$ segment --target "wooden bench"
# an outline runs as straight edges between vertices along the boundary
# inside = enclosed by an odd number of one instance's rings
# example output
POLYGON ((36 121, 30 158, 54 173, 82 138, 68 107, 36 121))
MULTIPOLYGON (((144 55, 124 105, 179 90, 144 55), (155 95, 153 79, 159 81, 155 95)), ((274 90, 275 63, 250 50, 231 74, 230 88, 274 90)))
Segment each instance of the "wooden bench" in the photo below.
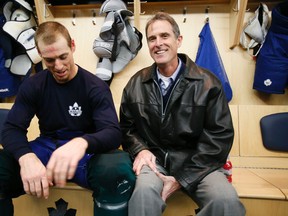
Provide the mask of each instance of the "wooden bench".
MULTIPOLYGON (((233 165, 232 174, 232 183, 236 190, 247 211, 247 216, 271 215, 276 216, 280 216, 287 215, 288 209, 288 152, 275 152, 267 150, 263 147, 259 124, 260 118, 266 115, 279 112, 288 112, 288 106, 252 105, 230 105, 231 112, 235 131, 235 137, 233 146, 230 156, 233 165)), ((48 200, 40 199, 29 196, 22 196, 14 200, 15 208, 15 216, 31 216, 48 215, 48 207, 55 207, 55 202, 61 198, 68 202, 68 208, 77 209, 77 216, 91 216, 93 211, 92 192, 73 184, 69 184, 64 188, 59 188, 55 187, 51 188, 50 196, 48 200)), ((195 210, 197 206, 190 198, 180 191, 171 196, 167 201, 167 207, 163 215, 166 216, 187 216, 195 215, 195 210)), ((39 134, 39 130, 37 126, 37 119, 34 118, 28 130, 28 136, 29 140, 33 139, 39 134)), ((10 108, 12 104, 0 104, 0 108, 10 108)), ((120 107, 116 105, 117 110, 120 107)))
POLYGON ((273 113, 286 112, 288 111, 288 106, 256 105, 237 105, 238 113, 238 134, 235 138, 234 144, 238 142, 239 146, 235 145, 236 148, 233 149, 231 153, 231 159, 234 166, 233 171, 233 184, 237 191, 240 198, 245 206, 247 211, 247 215, 267 215, 280 216, 287 215, 288 209, 288 195, 287 191, 288 187, 288 152, 277 152, 268 150, 263 146, 259 122, 262 117, 273 113))

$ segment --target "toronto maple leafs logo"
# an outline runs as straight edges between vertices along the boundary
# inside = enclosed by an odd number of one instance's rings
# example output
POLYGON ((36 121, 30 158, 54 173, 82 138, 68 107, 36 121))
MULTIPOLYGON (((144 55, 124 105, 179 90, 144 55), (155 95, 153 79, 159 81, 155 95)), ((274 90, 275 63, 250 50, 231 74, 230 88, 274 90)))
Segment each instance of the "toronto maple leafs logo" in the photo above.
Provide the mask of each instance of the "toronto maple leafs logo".
POLYGON ((266 86, 270 86, 272 83, 273 82, 269 79, 266 79, 264 82, 265 87, 266 86))
POLYGON ((69 114, 72 116, 80 116, 82 113, 81 106, 80 106, 75 102, 73 106, 69 106, 69 114))
POLYGON ((61 198, 59 200, 55 202, 56 206, 56 209, 52 207, 51 207, 46 208, 48 209, 49 216, 76 216, 76 214, 77 210, 75 209, 70 209, 66 208, 68 207, 68 202, 67 202, 61 198))

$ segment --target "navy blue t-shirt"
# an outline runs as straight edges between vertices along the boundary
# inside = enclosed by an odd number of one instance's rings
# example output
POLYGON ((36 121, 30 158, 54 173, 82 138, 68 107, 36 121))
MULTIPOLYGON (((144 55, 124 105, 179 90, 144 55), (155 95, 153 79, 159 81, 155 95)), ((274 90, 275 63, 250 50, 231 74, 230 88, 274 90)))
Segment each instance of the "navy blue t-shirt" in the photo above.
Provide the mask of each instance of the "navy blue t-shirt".
POLYGON ((36 115, 39 120, 39 126, 41 135, 51 137, 57 139, 67 139, 67 134, 81 134, 81 137, 88 141, 87 153, 105 152, 117 148, 120 144, 121 138, 118 120, 109 86, 104 82, 91 73, 78 66, 78 71, 75 77, 67 83, 61 84, 57 83, 51 73, 47 70, 39 72, 23 82, 20 87, 18 95, 5 123, 3 131, 3 147, 14 154, 14 157, 17 159, 26 153, 31 152, 26 135, 31 119, 36 115))

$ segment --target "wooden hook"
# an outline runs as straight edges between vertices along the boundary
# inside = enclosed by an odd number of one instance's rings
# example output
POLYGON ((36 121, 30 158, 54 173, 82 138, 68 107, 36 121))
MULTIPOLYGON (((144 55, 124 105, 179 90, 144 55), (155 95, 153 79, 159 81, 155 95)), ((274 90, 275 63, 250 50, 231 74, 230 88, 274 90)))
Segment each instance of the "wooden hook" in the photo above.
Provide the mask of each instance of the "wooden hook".
POLYGON ((94 10, 92 10, 92 14, 93 16, 92 21, 93 25, 96 25, 96 11, 94 10))
POLYGON ((208 15, 210 7, 208 5, 205 10, 206 17, 205 22, 209 22, 209 13, 208 15))
POLYGON ((183 17, 184 15, 183 23, 187 22, 186 21, 186 19, 187 7, 184 7, 183 10, 183 17))
POLYGON ((75 26, 76 24, 76 14, 74 10, 72 12, 72 25, 75 26))

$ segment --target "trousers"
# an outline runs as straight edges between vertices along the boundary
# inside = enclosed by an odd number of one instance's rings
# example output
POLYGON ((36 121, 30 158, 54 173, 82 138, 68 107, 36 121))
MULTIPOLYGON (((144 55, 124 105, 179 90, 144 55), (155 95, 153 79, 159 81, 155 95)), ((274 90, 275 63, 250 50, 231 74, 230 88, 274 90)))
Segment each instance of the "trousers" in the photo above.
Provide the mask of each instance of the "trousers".
MULTIPOLYGON (((109 216, 127 216, 128 212, 128 201, 134 188, 135 182, 135 175, 132 169, 132 163, 129 154, 120 150, 115 150, 111 152, 100 154, 87 154, 79 161, 77 169, 73 178, 71 181, 81 186, 93 191, 94 211, 94 215, 109 216)), ((1 216, 13 216, 13 206, 12 199, 25 194, 20 174, 20 167, 18 161, 15 160, 11 153, 4 150, 0 150, 0 208, 1 216)), ((68 140, 56 140, 46 137, 40 137, 35 140, 30 142, 31 149, 38 157, 44 165, 47 165, 50 157, 54 150, 58 147, 65 144, 68 140)))
MULTIPOLYGON (((215 215, 228 216, 244 216, 246 211, 237 194, 233 186, 228 181, 224 173, 219 170, 216 170, 205 177, 199 184, 196 190, 191 198, 196 202, 199 207, 196 211, 198 216, 211 216, 215 215)), ((163 188, 163 182, 148 166, 144 166, 141 171, 140 175, 136 176, 136 183, 134 191, 130 199, 128 207, 129 208, 128 213, 129 216, 161 216, 166 207, 166 203, 161 199, 161 192, 163 188)), ((165 174, 165 170, 161 167, 157 167, 159 171, 165 174)))

